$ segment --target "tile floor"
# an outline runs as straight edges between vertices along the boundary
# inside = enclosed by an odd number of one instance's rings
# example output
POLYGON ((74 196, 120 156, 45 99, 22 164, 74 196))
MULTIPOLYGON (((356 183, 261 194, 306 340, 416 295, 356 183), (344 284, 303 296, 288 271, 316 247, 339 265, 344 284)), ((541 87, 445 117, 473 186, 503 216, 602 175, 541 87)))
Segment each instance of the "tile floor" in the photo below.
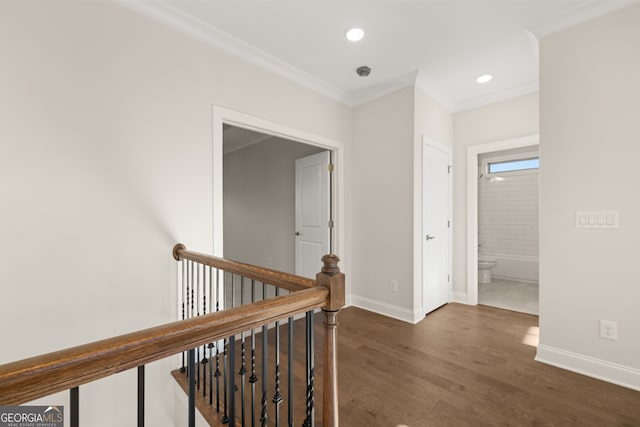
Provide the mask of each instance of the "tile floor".
POLYGON ((481 304, 535 315, 539 315, 539 288, 538 284, 493 278, 492 283, 485 284, 481 283, 478 284, 478 302, 481 304))

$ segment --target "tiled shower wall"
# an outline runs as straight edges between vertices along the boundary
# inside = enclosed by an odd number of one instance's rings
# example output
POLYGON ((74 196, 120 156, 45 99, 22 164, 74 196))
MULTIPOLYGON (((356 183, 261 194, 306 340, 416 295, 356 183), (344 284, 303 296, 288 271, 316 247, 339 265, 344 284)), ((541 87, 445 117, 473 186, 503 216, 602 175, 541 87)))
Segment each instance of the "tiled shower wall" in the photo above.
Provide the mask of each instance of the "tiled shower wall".
POLYGON ((479 252, 489 254, 493 256, 505 255, 517 258, 523 258, 537 261, 539 248, 538 239, 538 186, 539 170, 503 173, 479 178, 478 201, 479 252))

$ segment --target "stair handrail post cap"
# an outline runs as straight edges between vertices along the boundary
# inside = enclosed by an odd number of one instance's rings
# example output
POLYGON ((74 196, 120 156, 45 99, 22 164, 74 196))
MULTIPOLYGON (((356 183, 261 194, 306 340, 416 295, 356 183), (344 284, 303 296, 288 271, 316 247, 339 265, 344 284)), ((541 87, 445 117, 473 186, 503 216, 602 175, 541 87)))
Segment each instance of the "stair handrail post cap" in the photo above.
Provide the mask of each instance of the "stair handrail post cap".
POLYGON ((324 273, 332 275, 330 274, 336 274, 341 272, 338 266, 338 263, 340 260, 338 256, 334 254, 327 254, 322 257, 323 266, 321 270, 323 274, 324 273))
POLYGON ((345 304, 345 275, 341 273, 337 264, 339 261, 339 257, 333 254, 329 254, 322 257, 323 266, 320 273, 316 274, 316 285, 328 288, 330 293, 328 297, 327 305, 321 309, 325 311, 339 311, 345 304))

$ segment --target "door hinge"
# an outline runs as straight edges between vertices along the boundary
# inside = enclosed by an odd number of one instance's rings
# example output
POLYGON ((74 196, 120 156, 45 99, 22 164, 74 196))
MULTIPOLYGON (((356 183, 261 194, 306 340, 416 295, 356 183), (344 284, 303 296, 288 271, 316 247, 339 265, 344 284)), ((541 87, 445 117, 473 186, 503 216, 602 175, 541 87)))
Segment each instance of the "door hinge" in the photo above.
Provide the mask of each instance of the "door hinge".
POLYGON ((451 226, 451 222, 452 221, 448 220, 448 228, 452 227, 451 226))
POLYGON ((448 282, 450 282, 450 275, 448 275, 448 282))
POLYGON ((333 172, 334 170, 334 165, 331 163, 329 163, 328 166, 328 170, 329 172, 333 172))
POLYGON ((334 222, 333 220, 329 220, 328 222, 328 226, 329 228, 333 228, 334 226, 334 222))
POLYGON ((452 165, 448 165, 448 173, 450 174, 451 173, 452 165))

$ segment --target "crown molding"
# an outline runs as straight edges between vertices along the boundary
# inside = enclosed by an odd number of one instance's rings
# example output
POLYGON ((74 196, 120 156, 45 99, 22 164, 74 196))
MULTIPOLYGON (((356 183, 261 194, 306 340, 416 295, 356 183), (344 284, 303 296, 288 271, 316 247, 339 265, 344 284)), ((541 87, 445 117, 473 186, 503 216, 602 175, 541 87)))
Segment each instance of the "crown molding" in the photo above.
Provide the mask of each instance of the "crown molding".
POLYGON ((358 106, 373 100, 409 87, 414 87, 432 98, 450 112, 454 111, 455 101, 450 96, 440 89, 437 86, 425 73, 420 70, 416 70, 404 75, 391 79, 372 87, 367 88, 356 93, 353 97, 353 105, 358 106))
POLYGON ((633 4, 639 4, 638 0, 586 0, 576 5, 535 23, 528 28, 539 40, 544 37, 582 23, 621 9, 633 4))
POLYGON ((353 106, 358 106, 384 96, 415 85, 416 76, 417 72, 411 72, 411 73, 387 80, 379 84, 358 91, 352 96, 353 106))
POLYGON ((198 19, 163 1, 158 0, 149 1, 114 0, 115 2, 126 8, 189 36, 213 46, 227 53, 266 70, 317 93, 348 106, 353 106, 353 99, 349 94, 333 86, 254 47, 203 21, 198 19))
POLYGON ((480 107, 490 104, 537 92, 539 91, 539 80, 534 80, 521 85, 515 86, 488 94, 483 96, 472 98, 458 102, 455 106, 454 113, 457 113, 462 111, 480 107))
POLYGON ((449 112, 454 112, 457 104, 453 97, 438 87, 429 76, 420 70, 418 70, 415 82, 415 87, 431 97, 449 112))

